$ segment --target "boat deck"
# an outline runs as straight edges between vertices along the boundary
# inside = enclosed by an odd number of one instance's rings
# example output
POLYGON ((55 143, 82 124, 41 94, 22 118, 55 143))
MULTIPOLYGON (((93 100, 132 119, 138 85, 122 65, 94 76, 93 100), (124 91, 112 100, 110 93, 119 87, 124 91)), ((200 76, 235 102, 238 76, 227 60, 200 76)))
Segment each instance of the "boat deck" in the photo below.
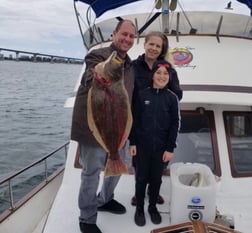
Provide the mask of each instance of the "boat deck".
MULTIPOLYGON (((169 191, 170 182, 168 176, 164 176, 161 188, 161 193, 165 200, 164 205, 158 205, 158 208, 162 216, 162 223, 158 225, 152 224, 149 215, 146 210, 146 225, 142 227, 137 226, 134 222, 134 217, 135 207, 130 204, 132 196, 134 192, 134 175, 122 175, 119 183, 115 191, 115 199, 119 201, 126 206, 127 210, 126 214, 119 215, 103 212, 98 212, 98 220, 97 224, 104 233, 120 232, 121 233, 132 232, 145 233, 157 228, 168 226, 170 222, 169 207, 169 191)), ((78 200, 78 196, 80 181, 81 169, 74 168, 74 153, 70 153, 76 149, 75 144, 70 144, 69 155, 66 167, 65 175, 63 179, 63 182, 59 190, 48 218, 44 233, 80 233, 78 219, 79 215, 78 200)), ((146 203, 148 201, 146 197, 146 203)))
MULTIPOLYGON (((135 189, 134 187, 135 181, 134 175, 130 174, 126 175, 122 175, 115 191, 115 199, 122 203, 126 207, 127 211, 124 215, 117 215, 106 212, 98 212, 98 217, 97 224, 103 233, 111 233, 115 232, 126 233, 132 232, 143 233, 150 233, 173 232, 186 226, 188 230, 182 232, 203 232, 200 230, 196 230, 200 227, 210 230, 204 232, 216 232, 211 229, 216 229, 219 233, 226 232, 239 232, 228 228, 229 221, 224 221, 220 214, 220 219, 215 220, 215 224, 208 223, 200 221, 201 226, 193 226, 195 231, 191 231, 189 230, 193 222, 188 221, 187 223, 182 220, 181 224, 171 226, 170 215, 170 176, 164 175, 160 193, 165 198, 165 204, 157 206, 162 216, 162 223, 158 225, 153 224, 146 209, 146 225, 142 227, 137 226, 134 222, 135 207, 131 205, 131 199, 135 189)), ((58 192, 46 222, 43 233, 80 233, 78 217, 79 219, 78 196, 80 183, 81 169, 76 168, 76 153, 77 143, 71 142, 70 144, 66 166, 62 184, 58 192)), ((234 199, 228 194, 223 196, 221 200, 217 201, 217 206, 221 213, 223 212, 234 214, 236 219, 241 220, 241 216, 246 219, 249 217, 244 213, 244 207, 249 205, 244 197, 243 207, 237 206, 233 206, 233 210, 228 204, 228 209, 225 210, 221 204, 225 200, 225 202, 235 204, 234 199), (240 211, 234 211, 234 209, 239 210, 240 211)), ((132 158, 128 155, 128 161, 126 158, 126 163, 129 165, 132 158)), ((245 221, 245 226, 249 225, 251 221, 245 221)), ((104 180, 102 172, 100 181, 104 180)), ((148 200, 146 196, 146 208, 148 205, 148 200)), ((42 232, 40 231, 36 231, 33 233, 42 232)), ((177 196, 181 196, 179 192, 177 196)), ((101 186, 101 181, 98 190, 101 186)), ((236 229, 239 230, 240 226, 236 229)))

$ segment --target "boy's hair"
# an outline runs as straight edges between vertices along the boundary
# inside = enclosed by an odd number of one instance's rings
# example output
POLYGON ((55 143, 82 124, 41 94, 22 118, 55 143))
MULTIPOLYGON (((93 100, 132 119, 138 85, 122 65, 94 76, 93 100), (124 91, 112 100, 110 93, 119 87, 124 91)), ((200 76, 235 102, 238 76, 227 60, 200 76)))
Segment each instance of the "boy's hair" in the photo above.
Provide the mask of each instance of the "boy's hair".
POLYGON ((159 67, 165 67, 167 70, 169 74, 170 74, 172 67, 171 63, 170 63, 165 60, 159 60, 155 61, 152 67, 152 78, 155 72, 156 72, 159 67))

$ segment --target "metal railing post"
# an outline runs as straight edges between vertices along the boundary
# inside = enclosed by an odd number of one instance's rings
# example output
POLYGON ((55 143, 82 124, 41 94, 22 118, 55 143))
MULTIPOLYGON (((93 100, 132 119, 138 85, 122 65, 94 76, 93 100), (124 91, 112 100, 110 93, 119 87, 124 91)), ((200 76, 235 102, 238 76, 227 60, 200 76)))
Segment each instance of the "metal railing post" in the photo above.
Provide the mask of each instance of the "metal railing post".
POLYGON ((8 182, 9 193, 10 203, 10 209, 13 210, 15 208, 14 203, 13 194, 11 182, 11 178, 8 182))
POLYGON ((47 159, 43 160, 45 161, 45 180, 47 183, 48 179, 48 170, 47 163, 47 159))

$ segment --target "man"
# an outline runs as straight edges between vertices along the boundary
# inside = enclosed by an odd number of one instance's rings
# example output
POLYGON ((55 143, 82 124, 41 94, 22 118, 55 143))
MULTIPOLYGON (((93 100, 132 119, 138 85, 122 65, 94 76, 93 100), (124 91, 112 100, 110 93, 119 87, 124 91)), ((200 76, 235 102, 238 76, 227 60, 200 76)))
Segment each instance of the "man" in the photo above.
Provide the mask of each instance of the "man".
POLYGON ((99 177, 100 173, 104 168, 107 158, 107 153, 98 143, 92 134, 88 126, 87 117, 87 93, 92 84, 94 72, 101 76, 102 76, 98 68, 97 64, 105 60, 110 56, 112 52, 116 50, 118 54, 124 61, 124 78, 125 86, 131 99, 134 82, 134 72, 130 65, 131 61, 127 53, 129 49, 133 46, 136 30, 134 24, 129 20, 122 20, 117 25, 113 33, 113 39, 112 44, 108 47, 93 50, 85 57, 86 69, 82 77, 81 83, 77 93, 76 99, 73 111, 71 138, 79 143, 80 155, 80 162, 82 166, 81 182, 79 194, 79 205, 80 213, 79 222, 81 233, 101 233, 101 231, 96 224, 97 216, 97 211, 107 211, 116 214, 124 214, 126 211, 125 207, 114 199, 114 190, 121 176, 114 176, 104 178, 100 193, 97 195, 97 190, 99 183, 99 177))

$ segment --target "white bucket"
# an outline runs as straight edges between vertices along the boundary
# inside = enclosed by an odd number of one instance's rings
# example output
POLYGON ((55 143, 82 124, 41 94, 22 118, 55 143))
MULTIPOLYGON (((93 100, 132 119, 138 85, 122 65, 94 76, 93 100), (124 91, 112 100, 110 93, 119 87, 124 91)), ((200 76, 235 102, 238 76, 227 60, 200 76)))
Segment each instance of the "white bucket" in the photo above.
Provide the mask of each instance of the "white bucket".
POLYGON ((209 167, 203 164, 195 163, 175 163, 170 166, 171 188, 171 196, 170 211, 171 223, 172 225, 195 220, 199 220, 211 223, 214 222, 216 213, 216 182, 213 174, 209 167))

